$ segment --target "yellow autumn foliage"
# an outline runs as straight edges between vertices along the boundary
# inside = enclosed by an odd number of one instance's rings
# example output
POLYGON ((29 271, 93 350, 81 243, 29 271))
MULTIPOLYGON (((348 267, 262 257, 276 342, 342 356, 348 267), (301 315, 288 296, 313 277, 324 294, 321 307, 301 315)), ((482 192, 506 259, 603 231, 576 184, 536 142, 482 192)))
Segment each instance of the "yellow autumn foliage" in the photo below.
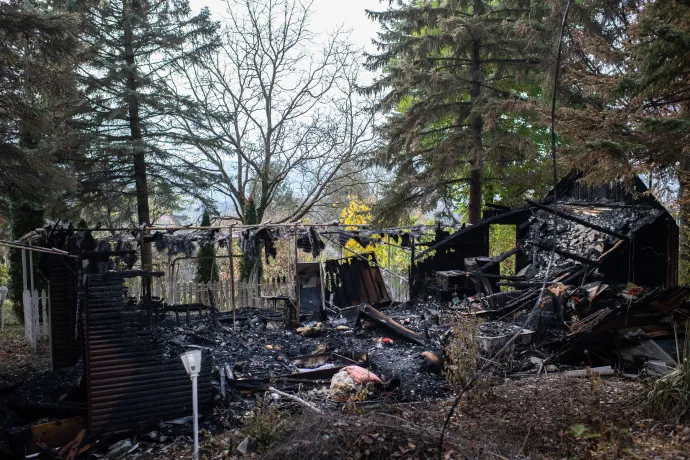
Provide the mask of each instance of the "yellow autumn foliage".
MULTIPOLYGON (((384 243, 373 243, 364 247, 354 240, 351 240, 346 243, 343 255, 345 257, 351 256, 353 252, 359 254, 373 252, 380 266, 388 268, 397 273, 407 273, 409 266, 409 253, 402 248, 392 247, 384 243)), ((341 211, 340 222, 346 226, 345 229, 354 231, 362 229, 357 225, 365 225, 372 222, 372 218, 370 202, 366 201, 355 195, 348 195, 348 203, 341 211)))

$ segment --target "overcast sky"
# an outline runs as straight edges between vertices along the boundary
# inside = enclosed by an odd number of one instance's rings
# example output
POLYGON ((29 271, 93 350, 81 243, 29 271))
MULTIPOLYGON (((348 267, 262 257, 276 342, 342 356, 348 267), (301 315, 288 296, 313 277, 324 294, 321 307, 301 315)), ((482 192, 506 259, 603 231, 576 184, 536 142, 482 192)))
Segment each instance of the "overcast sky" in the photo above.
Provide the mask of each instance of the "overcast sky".
MULTIPOLYGON (((366 17, 365 9, 380 10, 385 9, 385 4, 381 4, 378 0, 313 0, 311 7, 311 20, 309 30, 316 35, 315 41, 319 42, 319 36, 326 43, 329 34, 340 27, 349 32, 349 40, 351 44, 358 48, 371 52, 376 52, 375 47, 370 43, 379 29, 379 25, 366 17)), ((192 0, 193 9, 208 6, 212 13, 213 19, 218 20, 223 24, 223 18, 227 16, 227 0, 192 0)), ((227 197, 217 194, 216 199, 220 208, 227 215, 235 215, 234 209, 227 197)), ((367 84, 375 75, 360 68, 359 84, 367 84)))
MULTIPOLYGON (((313 0, 312 7, 312 25, 310 29, 315 33, 324 35, 342 25, 347 30, 351 30, 350 39, 355 46, 363 48, 369 51, 374 51, 371 42, 379 28, 377 24, 366 17, 365 9, 378 10, 383 10, 385 5, 376 0, 313 0)), ((216 19, 220 19, 225 13, 227 6, 225 0, 201 0, 192 3, 199 6, 208 5, 216 19)))

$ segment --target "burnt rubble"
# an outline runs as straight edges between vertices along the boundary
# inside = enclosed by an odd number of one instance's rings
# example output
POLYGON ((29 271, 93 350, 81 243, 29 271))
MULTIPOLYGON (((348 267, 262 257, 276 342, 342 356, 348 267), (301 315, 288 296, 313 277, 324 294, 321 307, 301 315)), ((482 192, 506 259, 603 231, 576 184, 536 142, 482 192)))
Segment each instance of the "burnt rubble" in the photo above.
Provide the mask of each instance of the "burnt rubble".
MULTIPOLYGON (((418 230, 388 232, 328 230, 343 240, 369 241, 377 235, 393 235, 411 249, 410 302, 393 302, 372 254, 333 260, 296 264, 300 288, 295 296, 285 295, 273 308, 242 308, 232 312, 217 310, 211 294, 209 303, 171 304, 151 295, 151 279, 164 274, 139 270, 103 271, 110 256, 131 258, 131 247, 90 253, 91 268, 69 278, 75 290, 65 289, 65 302, 56 302, 69 326, 60 338, 72 347, 58 370, 10 391, 3 399, 34 408, 3 424, 9 431, 0 448, 17 455, 70 445, 85 456, 93 452, 111 459, 123 452, 134 455, 155 452, 173 436, 189 433, 190 386, 178 355, 192 348, 202 349, 203 363, 199 383, 203 428, 212 432, 240 427, 242 418, 256 403, 255 395, 273 391, 294 395, 313 411, 339 410, 348 404, 363 408, 394 402, 432 401, 449 397, 453 390, 443 374, 455 365, 449 347, 463 331, 457 325, 472 322, 473 360, 493 362, 493 376, 515 378, 546 372, 572 371, 568 375, 588 374, 590 367, 604 374, 662 374, 673 368, 678 358, 674 340, 682 336, 690 311, 690 288, 676 286, 678 230, 671 215, 649 195, 633 195, 619 183, 595 189, 578 182, 579 174, 570 174, 545 200, 486 212, 486 219, 448 234, 439 227, 430 242, 418 230), (81 418, 76 431, 65 431, 52 446, 38 446, 30 434, 48 421, 67 416, 81 418), (515 226, 515 248, 490 258, 489 226, 498 224, 515 226), (349 401, 333 397, 333 382, 349 382, 372 373, 368 383, 353 386, 366 392, 349 401), (128 298, 123 279, 140 278, 146 293, 138 303, 128 298), (536 304, 536 318, 529 328, 523 326, 536 304), (494 354, 512 340, 512 347, 498 359, 494 354), (514 260, 514 270, 503 274, 507 260, 514 260), (128 433, 119 437, 107 434, 115 431, 128 433)), ((303 250, 316 254, 325 248, 317 230, 243 231, 242 241, 246 248, 285 235, 296 238, 303 250)), ((156 237, 161 249, 182 251, 202 236, 191 238, 156 237)), ((65 270, 51 259, 52 275, 67 279, 65 270)), ((208 238, 227 238, 215 230, 208 238)))
POLYGON ((651 362, 648 371, 657 374, 668 370, 677 361, 675 343, 678 332, 682 336, 690 311, 690 288, 674 286, 677 280, 677 226, 667 211, 650 196, 634 197, 621 184, 593 189, 582 185, 569 176, 562 180, 559 199, 554 205, 552 195, 541 203, 528 200, 523 207, 496 212, 465 231, 465 238, 479 240, 491 223, 516 225, 516 248, 494 258, 474 253, 451 236, 430 246, 438 248, 435 255, 418 263, 418 282, 423 282, 427 293, 432 292, 434 299, 446 308, 464 315, 481 318, 485 323, 480 327, 482 347, 487 350, 499 347, 510 337, 519 333, 516 343, 530 344, 549 356, 549 362, 567 365, 610 365, 623 372, 638 372, 651 362), (496 268, 504 259, 515 254, 515 275, 501 275, 496 268), (464 256, 464 268, 445 269, 448 263, 446 248, 452 248, 458 258, 464 256), (537 317, 530 330, 519 330, 536 304, 537 317), (444 269, 436 271, 430 270, 435 265, 444 269))

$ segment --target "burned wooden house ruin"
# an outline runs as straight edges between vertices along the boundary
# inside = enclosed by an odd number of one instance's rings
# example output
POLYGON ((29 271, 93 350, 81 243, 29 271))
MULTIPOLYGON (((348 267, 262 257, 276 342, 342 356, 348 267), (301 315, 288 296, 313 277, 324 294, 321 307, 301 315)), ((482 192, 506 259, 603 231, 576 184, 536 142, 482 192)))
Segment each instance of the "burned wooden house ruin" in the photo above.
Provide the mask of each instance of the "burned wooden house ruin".
POLYGON ((128 229, 95 237, 96 231, 66 227, 39 229, 16 246, 23 249, 44 248, 39 267, 50 283, 49 325, 52 372, 5 395, 8 409, 23 414, 8 429, 0 451, 18 457, 37 450, 51 432, 52 447, 64 446, 84 430, 78 444, 86 452, 106 451, 113 440, 104 434, 126 430, 156 434, 151 446, 167 435, 185 431, 192 405, 191 384, 178 356, 189 348, 203 350, 198 399, 208 430, 221 424, 211 408, 218 406, 241 413, 252 404, 251 392, 276 388, 286 392, 308 389, 315 399, 333 405, 342 403, 340 383, 347 372, 357 387, 360 367, 375 373, 377 389, 369 394, 413 401, 447 396, 451 391, 443 376, 444 346, 452 337, 451 318, 478 318, 480 348, 488 357, 516 334, 510 362, 501 363, 497 371, 509 376, 538 372, 544 367, 566 371, 581 366, 610 366, 611 371, 665 373, 677 360, 674 338, 683 334, 690 309, 690 288, 677 286, 679 229, 670 213, 636 180, 632 189, 618 183, 592 187, 581 180, 582 173, 571 173, 546 197, 512 208, 490 205, 482 221, 450 230, 435 225, 385 229, 330 224, 128 229), (262 302, 242 305, 232 269, 228 280, 194 293, 175 291, 176 258, 193 259, 195 244, 211 242, 227 249, 231 267, 236 239, 244 253, 275 255, 276 241, 285 240, 292 263, 282 280, 286 289, 258 290, 247 295, 262 302), (409 277, 392 273, 409 287, 409 296, 403 299, 392 296, 389 270, 377 262, 375 253, 354 253, 345 244, 354 240, 364 248, 373 241, 405 249, 410 257, 409 277), (509 225, 515 232, 515 246, 504 253, 491 255, 491 225, 509 225), (136 268, 139 248, 147 240, 169 259, 168 267, 136 268), (538 320, 528 328, 522 327, 537 301, 538 320))
POLYGON ((573 172, 561 180, 556 188, 558 195, 555 201, 553 189, 542 201, 527 200, 525 205, 509 209, 494 206, 486 212, 483 220, 451 234, 441 233, 416 255, 411 274, 411 286, 417 295, 433 292, 435 300, 459 311, 485 318, 487 331, 504 330, 504 339, 514 324, 522 324, 535 301, 541 298, 539 321, 529 341, 550 345, 560 362, 612 364, 636 370, 640 360, 651 358, 658 366, 671 366, 676 362, 675 339, 679 331, 683 334, 690 307, 690 288, 677 286, 678 272, 679 229, 673 217, 647 190, 641 180, 635 179, 632 189, 622 183, 591 186, 582 181, 582 173, 573 172), (502 254, 489 258, 489 231, 491 225, 512 225, 515 229, 515 247, 502 254), (501 263, 513 255, 515 261, 510 274, 500 273, 501 263), (640 352, 640 343, 654 349, 656 353, 640 352), (548 268, 553 251, 553 267, 548 268), (554 230, 554 212, 558 218, 554 230))

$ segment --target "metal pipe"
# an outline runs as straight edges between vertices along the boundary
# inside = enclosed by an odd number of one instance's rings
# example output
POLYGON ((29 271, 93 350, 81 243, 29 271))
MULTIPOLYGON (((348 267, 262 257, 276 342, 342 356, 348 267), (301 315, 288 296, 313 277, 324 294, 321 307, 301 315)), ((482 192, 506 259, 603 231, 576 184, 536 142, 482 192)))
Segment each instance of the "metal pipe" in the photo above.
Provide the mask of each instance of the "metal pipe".
MULTIPOLYGON (((385 231, 419 228, 420 229, 427 229, 436 228, 436 225, 409 226, 385 228, 379 229, 370 224, 346 224, 337 222, 309 224, 297 222, 298 223, 267 223, 246 225, 244 224, 237 224, 214 226, 181 226, 159 227, 145 227, 145 231, 169 231, 192 230, 211 230, 228 229, 232 227, 239 229, 272 228, 290 228, 298 225, 309 228, 345 227, 368 228, 385 231)), ((102 231, 106 232, 119 231, 141 231, 142 227, 116 227, 112 228, 77 228, 73 231, 102 231)), ((447 228, 456 228, 454 227, 444 227, 447 228)))
POLYGON ((192 384, 192 388, 193 396, 192 394, 193 414, 193 419, 194 441, 194 460, 198 460, 199 456, 198 426, 198 402, 197 379, 197 374, 194 372, 191 376, 192 384))
POLYGON ((35 287, 34 282, 34 278, 33 257, 33 252, 29 250, 29 264, 30 284, 32 297, 35 287))
POLYGON ((76 259, 79 257, 68 252, 64 251, 53 248, 45 248, 33 246, 26 245, 21 243, 5 241, 6 240, 0 240, 0 246, 5 246, 16 249, 21 249, 30 251, 35 252, 45 253, 55 255, 59 255, 71 257, 76 259))
POLYGON ((233 227, 231 224, 228 239, 228 253, 230 268, 229 270, 230 274, 230 296, 233 318, 233 332, 236 332, 236 305, 234 295, 234 268, 233 245, 233 235, 232 233, 233 227))
POLYGON ((298 262, 297 234, 297 223, 294 226, 294 254, 295 272, 294 276, 295 284, 295 294, 296 316, 295 320, 299 325, 300 317, 300 292, 299 285, 298 262))
POLYGON ((26 256, 26 250, 22 249, 22 265, 23 285, 23 291, 26 291, 28 286, 27 285, 27 277, 26 256))

